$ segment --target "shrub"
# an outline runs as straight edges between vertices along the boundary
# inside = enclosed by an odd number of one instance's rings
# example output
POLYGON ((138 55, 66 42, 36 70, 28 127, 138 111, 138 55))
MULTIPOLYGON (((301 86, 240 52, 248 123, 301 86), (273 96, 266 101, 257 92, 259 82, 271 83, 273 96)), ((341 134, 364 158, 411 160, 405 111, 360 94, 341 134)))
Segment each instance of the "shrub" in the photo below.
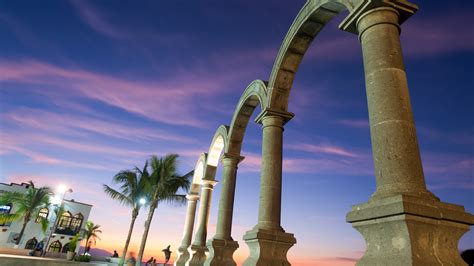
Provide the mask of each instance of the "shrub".
POLYGON ((77 247, 79 235, 80 234, 76 234, 71 240, 69 243, 69 251, 74 252, 75 252, 77 247))
POLYGON ((77 256, 75 260, 81 262, 90 262, 91 258, 91 256, 86 254, 81 255, 77 256))

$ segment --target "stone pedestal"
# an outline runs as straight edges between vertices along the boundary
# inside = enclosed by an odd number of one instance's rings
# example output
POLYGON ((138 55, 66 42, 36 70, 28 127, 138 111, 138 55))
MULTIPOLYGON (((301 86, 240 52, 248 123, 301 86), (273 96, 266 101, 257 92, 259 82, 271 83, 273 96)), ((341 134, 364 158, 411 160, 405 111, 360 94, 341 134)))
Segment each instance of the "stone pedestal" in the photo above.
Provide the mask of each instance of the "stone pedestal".
POLYGON ((181 245, 178 249, 177 253, 178 253, 177 259, 174 264, 174 266, 184 266, 189 259, 190 258, 190 254, 188 250, 189 246, 185 246, 181 245))
POLYGON ((250 254, 246 261, 242 264, 245 266, 287 266, 291 265, 288 261, 286 256, 288 251, 296 242, 296 240, 293 234, 282 232, 257 228, 246 233, 243 238, 250 249, 250 254))
POLYGON ((191 247, 187 250, 190 254, 191 258, 187 261, 185 265, 188 266, 202 266, 206 260, 208 251, 207 247, 198 245, 191 245, 191 247))
POLYGON ((399 265, 465 265, 458 252, 458 242, 462 235, 469 230, 469 225, 474 224, 474 216, 465 212, 462 206, 440 202, 436 200, 426 199, 403 195, 399 195, 381 199, 373 200, 366 203, 354 206, 347 216, 347 221, 362 234, 366 241, 366 254, 358 261, 357 266, 374 265, 394 266, 399 265))
POLYGON ((207 246, 209 251, 208 257, 204 265, 207 266, 237 266, 233 259, 233 255, 235 251, 239 246, 237 241, 230 240, 218 239, 215 238, 208 241, 207 246))

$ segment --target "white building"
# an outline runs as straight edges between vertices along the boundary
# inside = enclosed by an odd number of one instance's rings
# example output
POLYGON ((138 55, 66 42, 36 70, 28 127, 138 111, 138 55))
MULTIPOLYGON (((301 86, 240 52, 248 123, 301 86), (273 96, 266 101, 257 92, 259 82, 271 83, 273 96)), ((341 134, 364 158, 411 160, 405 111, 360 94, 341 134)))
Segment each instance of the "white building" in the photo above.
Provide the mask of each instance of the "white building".
MULTIPOLYGON (((47 239, 50 235, 57 217, 56 216, 53 207, 41 209, 39 216, 45 217, 49 220, 50 228, 44 233, 41 228, 41 225, 35 216, 31 220, 27 225, 24 234, 19 244, 19 248, 33 249, 38 241, 45 239, 45 250, 49 252, 66 253, 68 250, 68 243, 75 234, 79 233, 82 237, 87 220, 91 211, 92 205, 65 199, 63 202, 64 212, 60 218, 55 231, 51 236, 48 245, 46 246, 47 239)), ((19 234, 22 228, 23 220, 21 219, 13 222, 4 224, 0 223, 0 248, 11 248, 15 246, 15 239, 19 234)), ((30 184, 24 183, 20 184, 12 183, 10 184, 0 183, 0 193, 7 191, 25 192, 29 188, 30 184)), ((15 206, 11 204, 0 206, 0 213, 15 213, 15 206)), ((80 245, 78 244, 76 251, 77 252, 80 245)), ((54 208, 58 208, 57 204, 54 208)))

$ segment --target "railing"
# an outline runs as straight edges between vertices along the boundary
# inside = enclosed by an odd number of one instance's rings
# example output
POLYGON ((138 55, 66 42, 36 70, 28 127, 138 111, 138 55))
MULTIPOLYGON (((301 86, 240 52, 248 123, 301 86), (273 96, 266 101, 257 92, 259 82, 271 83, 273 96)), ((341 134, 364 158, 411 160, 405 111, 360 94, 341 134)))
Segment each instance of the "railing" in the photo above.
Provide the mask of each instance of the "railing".
POLYGON ((80 230, 79 229, 65 228, 57 228, 55 232, 57 234, 59 234, 73 236, 80 232, 80 230))

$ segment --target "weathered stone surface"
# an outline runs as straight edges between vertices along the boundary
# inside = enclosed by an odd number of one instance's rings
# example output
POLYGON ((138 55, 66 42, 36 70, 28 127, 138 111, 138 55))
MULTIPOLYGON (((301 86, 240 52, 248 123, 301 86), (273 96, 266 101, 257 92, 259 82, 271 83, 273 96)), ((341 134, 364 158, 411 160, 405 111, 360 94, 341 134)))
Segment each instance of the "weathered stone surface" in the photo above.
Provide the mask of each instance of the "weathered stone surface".
POLYGON ((208 251, 207 247, 199 245, 191 245, 191 247, 187 250, 190 254, 190 259, 186 262, 185 266, 202 266, 206 260, 208 251))
POLYGON ((245 266, 287 266, 291 265, 288 261, 286 256, 288 251, 296 242, 296 240, 292 234, 273 230, 267 230, 258 228, 247 232, 244 236, 244 239, 250 250, 250 254, 246 261, 242 264, 245 266))
MULTIPOLYGON (((201 200, 199 209, 198 226, 196 231, 195 238, 193 244, 188 250, 190 254, 190 259, 186 263, 186 265, 202 265, 206 259, 206 252, 208 251, 205 245, 207 236, 207 229, 212 193, 213 187, 218 181, 206 179, 202 179, 201 200)), ((207 168, 211 167, 208 164, 207 168)))
MULTIPOLYGON (((401 12, 407 15, 406 10, 400 10, 396 0, 392 6, 381 4, 371 8, 363 5, 351 15, 359 33, 363 54, 372 144, 376 181, 376 191, 368 202, 355 206, 347 216, 347 220, 365 237, 367 249, 366 253, 356 265, 464 265, 458 253, 457 244, 460 237, 469 230, 469 225, 474 222, 474 217, 464 211, 461 206, 443 203, 426 188, 410 100, 399 35, 400 31, 401 12)), ((403 7, 417 8, 408 4, 403 7)))
POLYGON ((196 207, 199 196, 194 194, 187 194, 188 202, 186 215, 186 218, 184 228, 183 238, 180 246, 178 249, 178 257, 174 264, 176 266, 184 266, 190 255, 188 251, 188 247, 190 246, 191 242, 193 228, 195 219, 196 207))
POLYGON ((397 195, 354 206, 346 219, 365 237, 367 249, 364 255, 356 265, 465 265, 460 256, 457 247, 460 237, 469 230, 469 225, 474 224, 474 216, 465 212, 462 206, 444 203, 435 200, 423 199, 416 197, 397 195))
MULTIPOLYGON (((243 265, 290 265, 286 257, 287 250, 297 242, 293 235, 285 232, 281 225, 281 203, 283 126, 294 115, 287 112, 288 100, 295 75, 307 49, 318 33, 329 20, 343 10, 347 9, 351 12, 339 28, 359 35, 363 53, 371 136, 376 182, 376 190, 367 203, 356 205, 347 216, 347 220, 363 235, 367 243, 367 251, 357 265, 464 265, 458 254, 457 247, 458 240, 474 222, 474 217, 459 206, 442 202, 426 188, 400 42, 400 24, 417 11, 417 6, 403 0, 317 0, 306 2, 288 32, 277 56, 268 84, 259 80, 253 82, 247 87, 238 103, 229 128, 223 139, 226 153, 239 157, 248 121, 258 104, 263 108, 255 122, 263 124, 262 161, 258 223, 253 230, 247 232, 244 239, 250 249, 250 256, 243 265)), ((230 159, 224 166, 224 185, 220 202, 218 223, 216 236, 207 243, 211 253, 205 265, 235 265, 232 255, 238 245, 231 237, 231 231, 236 168, 229 167, 230 159)), ((209 206, 202 202, 195 243, 190 248, 192 255, 187 265, 203 265, 207 250, 204 246, 209 206)), ((212 166, 217 167, 217 157, 213 156, 212 166)), ((203 192, 201 196, 210 198, 210 193, 203 192)))
POLYGON ((208 241, 207 246, 209 250, 208 258, 204 264, 206 266, 236 266, 236 262, 233 259, 233 254, 239 246, 237 241, 229 240, 217 239, 215 238, 208 241))

